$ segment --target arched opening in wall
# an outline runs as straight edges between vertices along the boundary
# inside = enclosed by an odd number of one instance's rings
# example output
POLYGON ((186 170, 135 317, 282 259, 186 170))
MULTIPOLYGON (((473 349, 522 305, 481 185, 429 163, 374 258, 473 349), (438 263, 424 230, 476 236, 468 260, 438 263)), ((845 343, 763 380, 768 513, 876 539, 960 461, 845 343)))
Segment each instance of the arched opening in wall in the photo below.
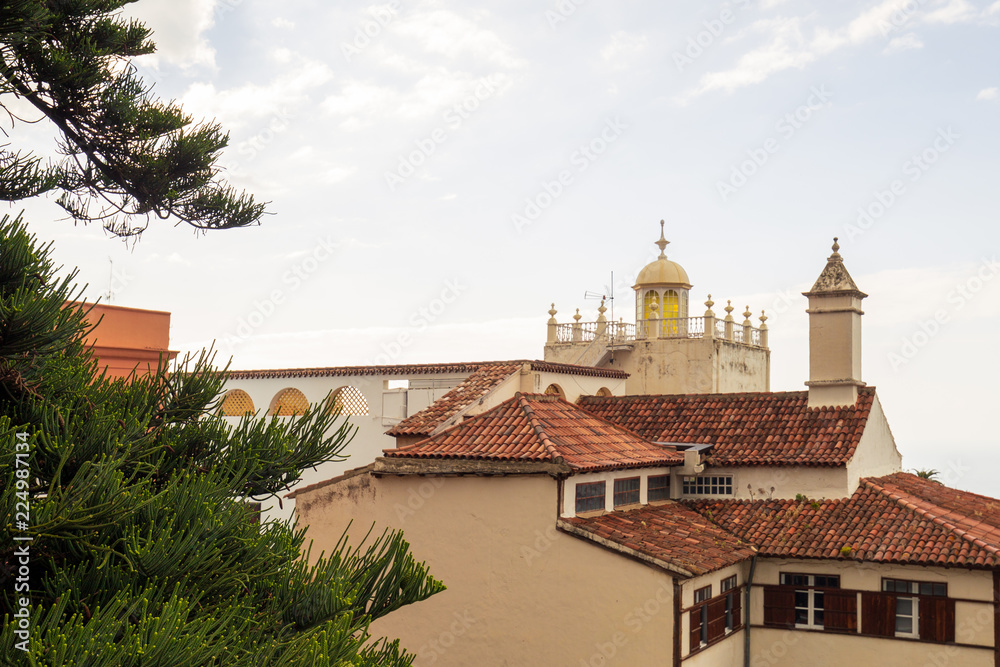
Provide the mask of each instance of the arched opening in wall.
POLYGON ((659 295, 655 290, 647 291, 643 299, 643 319, 648 320, 652 318, 653 314, 653 304, 655 303, 657 307, 657 312, 656 317, 659 318, 663 316, 661 310, 659 310, 660 300, 659 295))
POLYGON ((606 387, 600 387, 596 393, 596 396, 601 397, 608 397, 612 396, 612 392, 606 387))
POLYGON ((558 396, 564 400, 566 400, 566 395, 562 388, 557 384, 554 383, 549 385, 546 389, 544 393, 547 395, 554 395, 558 396))
POLYGON ((358 388, 351 386, 346 386, 337 389, 332 393, 329 408, 331 412, 338 411, 343 415, 356 416, 367 416, 369 413, 369 406, 363 394, 358 388))
POLYGON ((680 322, 676 319, 680 317, 680 303, 678 293, 674 290, 666 290, 663 295, 662 317, 664 320, 661 331, 663 336, 677 336, 680 332, 680 322))
POLYGON ((241 416, 255 413, 255 407, 251 398, 245 391, 239 389, 235 389, 226 393, 217 412, 221 416, 241 416))
POLYGON ((285 388, 278 392, 271 401, 269 408, 269 414, 276 416, 290 416, 303 414, 309 407, 308 401, 303 393, 299 390, 295 388, 285 388))

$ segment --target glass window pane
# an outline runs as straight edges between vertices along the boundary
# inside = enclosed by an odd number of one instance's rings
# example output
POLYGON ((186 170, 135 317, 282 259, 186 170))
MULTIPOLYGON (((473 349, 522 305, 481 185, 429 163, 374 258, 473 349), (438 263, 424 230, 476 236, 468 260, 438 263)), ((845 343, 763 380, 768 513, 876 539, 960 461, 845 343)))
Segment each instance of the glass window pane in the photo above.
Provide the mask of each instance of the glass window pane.
POLYGON ((814 613, 814 619, 813 624, 819 626, 824 626, 824 610, 815 610, 814 613))
POLYGON ((807 608, 809 605, 809 595, 808 591, 795 591, 795 606, 800 607, 807 608))
POLYGON ((796 609, 795 614, 795 624, 807 625, 809 624, 808 611, 807 609, 796 609))
POLYGON ((912 616, 913 608, 913 602, 912 598, 897 598, 896 611, 897 615, 912 616))
POLYGON ((933 585, 929 583, 919 583, 919 595, 933 595, 933 585))
POLYGON ((940 596, 946 596, 946 584, 942 583, 937 583, 933 585, 933 595, 940 596))
POLYGON ((912 617, 904 616, 896 616, 896 632, 899 633, 911 634, 913 631, 913 621, 912 617))
POLYGON ((816 609, 822 609, 825 607, 824 602, 824 593, 821 591, 814 591, 814 605, 816 609))

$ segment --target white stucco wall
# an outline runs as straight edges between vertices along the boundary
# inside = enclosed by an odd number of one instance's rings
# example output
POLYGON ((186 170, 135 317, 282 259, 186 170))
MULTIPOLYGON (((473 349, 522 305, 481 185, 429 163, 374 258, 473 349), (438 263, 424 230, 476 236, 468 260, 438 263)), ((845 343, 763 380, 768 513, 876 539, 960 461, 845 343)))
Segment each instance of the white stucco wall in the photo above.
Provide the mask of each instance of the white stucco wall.
POLYGON ((576 485, 602 481, 606 482, 605 511, 609 512, 614 511, 614 480, 636 477, 640 477, 640 497, 639 504, 648 504, 648 477, 652 476, 669 475, 671 469, 667 467, 655 467, 624 470, 607 471, 574 475, 566 479, 563 484, 563 493, 561 515, 564 518, 576 516, 575 505, 575 493, 576 485))
POLYGON ((851 489, 856 489, 862 477, 878 477, 898 472, 902 469, 902 460, 878 396, 876 394, 864 432, 853 456, 847 465, 848 483, 851 489))
POLYGON ((767 466, 718 467, 706 467, 702 475, 733 475, 734 496, 683 496, 684 498, 729 499, 795 499, 797 494, 802 494, 812 499, 828 499, 849 497, 854 490, 848 486, 846 467, 767 466))

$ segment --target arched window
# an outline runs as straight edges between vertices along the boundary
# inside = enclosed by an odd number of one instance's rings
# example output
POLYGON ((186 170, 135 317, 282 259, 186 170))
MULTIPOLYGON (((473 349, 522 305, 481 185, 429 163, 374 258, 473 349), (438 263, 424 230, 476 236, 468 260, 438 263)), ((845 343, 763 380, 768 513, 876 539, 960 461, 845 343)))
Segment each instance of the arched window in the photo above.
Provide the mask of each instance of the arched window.
POLYGON ((285 388, 278 392, 271 401, 269 408, 269 414, 277 416, 288 416, 299 415, 305 412, 309 406, 308 401, 303 393, 299 390, 295 388, 285 388))
POLYGON ((249 395, 244 391, 239 389, 235 389, 226 393, 222 401, 218 410, 218 414, 222 416, 241 416, 255 413, 255 408, 253 402, 249 395))
POLYGON ((367 416, 369 413, 369 406, 364 396, 360 390, 352 386, 346 386, 335 390, 331 396, 330 407, 331 411, 339 411, 341 415, 358 416, 367 416))
POLYGON ((612 392, 606 387, 602 387, 597 390, 596 396, 601 397, 608 397, 612 396, 612 392))
POLYGON ((645 293, 643 300, 643 319, 648 320, 652 318, 653 313, 652 304, 656 304, 658 309, 656 317, 660 319, 663 315, 661 310, 659 310, 660 302, 659 294, 655 290, 651 290, 645 293))
POLYGON ((555 395, 561 397, 564 401, 566 398, 565 393, 561 387, 557 384, 554 383, 549 385, 546 389, 544 393, 547 395, 555 395))
POLYGON ((661 310, 661 317, 665 319, 676 318, 680 317, 680 306, 678 294, 675 290, 665 290, 663 298, 663 304, 661 310))

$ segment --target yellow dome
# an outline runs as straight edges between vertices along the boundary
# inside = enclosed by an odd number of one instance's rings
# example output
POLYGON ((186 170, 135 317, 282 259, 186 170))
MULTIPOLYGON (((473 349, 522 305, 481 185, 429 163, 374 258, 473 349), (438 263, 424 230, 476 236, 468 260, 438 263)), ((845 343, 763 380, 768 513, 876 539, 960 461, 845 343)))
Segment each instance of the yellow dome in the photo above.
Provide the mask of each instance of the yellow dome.
POLYGON ((674 285, 681 286, 685 289, 691 289, 687 272, 677 263, 662 257, 647 265, 639 274, 635 287, 659 285, 674 285))
POLYGON ((686 271, 680 265, 675 262, 668 260, 665 254, 665 249, 669 242, 665 239, 663 229, 665 223, 661 219, 661 238, 655 243, 660 249, 660 254, 657 260, 649 264, 639 273, 634 290, 644 286, 679 286, 685 289, 690 289, 691 285, 686 271))

